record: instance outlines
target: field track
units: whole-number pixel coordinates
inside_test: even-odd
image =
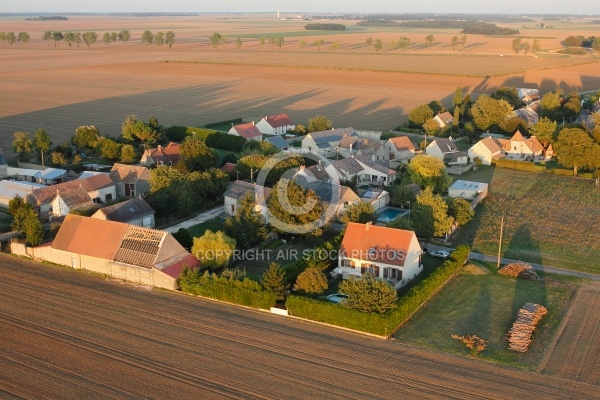
[[[600,385],[600,284],[590,283],[582,286],[578,291],[573,301],[568,315],[564,322],[564,328],[552,352],[543,372],[547,374],[597,385]]]
[[[598,398],[598,388],[590,384],[514,370],[462,357],[452,356],[261,313],[157,290],[150,290],[108,281],[83,273],[39,264],[7,256],[0,256],[0,397],[5,398],[226,398],[458,398],[462,399],[487,398]]]

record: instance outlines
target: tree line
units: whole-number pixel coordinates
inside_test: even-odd
[[[19,42],[23,45],[29,41],[30,39],[30,35],[26,32],[19,32],[19,33],[15,35],[15,33],[11,31],[12,32],[0,32],[0,42],[2,42],[2,47],[4,47],[4,42],[8,42],[7,43],[12,46],[14,43]]]

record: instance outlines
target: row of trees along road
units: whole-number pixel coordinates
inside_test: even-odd
[[[23,45],[29,41],[30,39],[30,35],[26,32],[19,32],[16,36],[15,33],[11,31],[12,32],[0,32],[0,42],[2,43],[2,47],[4,47],[4,43],[6,42],[10,45],[12,46],[15,42],[19,42]]]
[[[48,43],[48,49],[51,42],[54,42],[54,48],[60,48],[60,42],[64,41],[68,48],[78,47],[83,43],[89,48],[97,43],[99,36],[95,31],[88,31],[83,33],[77,32],[46,31],[41,38]],[[159,47],[166,44],[170,49],[175,44],[175,33],[172,31],[163,32],[158,30],[155,34],[147,30],[142,33],[141,39],[142,43],[146,45],[154,44]],[[125,45],[133,38],[128,29],[118,32],[105,32],[101,40],[107,45],[111,44],[115,45],[117,41],[121,41]],[[29,40],[29,35],[23,32],[26,36],[25,42]]]

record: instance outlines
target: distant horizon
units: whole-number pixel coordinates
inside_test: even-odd
[[[369,12],[365,13],[361,12],[317,12],[295,11],[280,11],[281,16],[298,15],[330,15],[334,16],[341,15],[411,15],[475,15],[500,15],[522,17],[536,16],[540,17],[547,16],[559,16],[596,17],[600,17],[600,13],[596,14],[556,13],[519,13],[497,12],[426,12]],[[32,15],[48,15],[54,16],[77,15],[131,15],[142,14],[173,15],[206,14],[275,14],[278,12],[269,10],[267,11],[26,11],[8,12],[0,11],[0,15],[21,15],[25,16]]]
[[[275,13],[279,11],[284,14],[377,14],[382,13],[405,14],[462,14],[549,15],[576,15],[595,16],[589,0],[574,0],[567,2],[556,0],[535,0],[524,3],[519,0],[506,0],[499,2],[484,4],[470,0],[456,0],[452,3],[445,0],[429,0],[425,6],[421,0],[406,0],[399,4],[390,0],[372,0],[367,3],[354,0],[305,0],[300,3],[269,0],[256,0],[252,2],[237,0],[221,0],[220,2],[199,4],[197,0],[173,0],[169,2],[150,0],[130,0],[126,2],[119,0],[106,0],[92,4],[76,0],[56,0],[52,2],[37,0],[29,0],[22,2],[4,2],[0,7],[0,14],[91,13],[234,13]]]

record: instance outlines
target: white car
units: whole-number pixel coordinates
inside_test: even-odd
[[[437,251],[428,252],[431,257],[441,258],[445,259],[449,258],[450,254],[446,251],[441,250],[437,250]]]

